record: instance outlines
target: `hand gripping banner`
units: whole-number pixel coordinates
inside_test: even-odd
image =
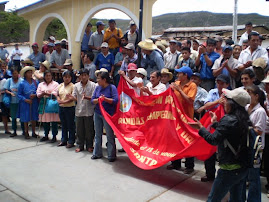
[[[216,151],[216,147],[209,144],[201,137],[199,136],[198,131],[190,127],[186,122],[193,122],[193,120],[186,116],[181,105],[178,100],[172,89],[168,89],[161,94],[153,96],[145,96],[137,97],[133,89],[129,88],[125,80],[121,78],[118,88],[119,100],[116,112],[113,116],[108,115],[102,106],[102,99],[99,103],[103,116],[112,128],[122,146],[128,155],[131,161],[137,166],[142,169],[148,170],[157,168],[165,164],[170,161],[187,157],[195,157],[201,160],[205,160],[211,156]],[[223,115],[223,109],[218,109],[217,116]],[[210,116],[207,115],[206,123],[210,125]]]

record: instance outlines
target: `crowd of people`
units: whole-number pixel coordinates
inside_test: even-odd
[[[56,142],[56,137],[58,133],[59,123],[62,130],[62,138],[58,146],[64,146],[69,149],[77,145],[76,152],[86,150],[93,153],[91,159],[95,160],[103,157],[102,148],[102,136],[105,130],[107,141],[107,150],[109,163],[116,160],[116,149],[114,132],[102,115],[98,102],[103,99],[102,104],[107,113],[111,115],[115,114],[118,101],[117,87],[121,77],[126,80],[129,88],[134,89],[136,96],[147,96],[160,94],[169,88],[173,90],[182,105],[186,115],[197,121],[189,125],[199,130],[199,134],[210,144],[218,145],[218,152],[212,155],[205,163],[206,175],[201,178],[201,182],[214,181],[212,189],[209,195],[208,201],[220,201],[229,190],[231,201],[261,201],[260,171],[263,171],[269,183],[269,92],[269,47],[262,49],[262,38],[259,33],[253,31],[251,22],[246,23],[246,31],[242,36],[238,45],[231,40],[223,41],[221,36],[207,39],[204,43],[194,40],[185,39],[181,41],[173,39],[169,41],[150,38],[143,41],[138,41],[138,30],[136,24],[131,20],[129,30],[123,34],[121,29],[116,27],[116,20],[110,19],[107,29],[101,20],[96,23],[97,30],[92,33],[92,23],[87,24],[81,45],[81,67],[74,67],[67,50],[67,40],[58,41],[51,35],[40,53],[38,43],[32,43],[32,53],[23,61],[19,60],[22,54],[17,44],[12,52],[12,65],[8,66],[7,61],[8,53],[0,43],[1,71],[0,69],[1,112],[5,133],[13,137],[17,136],[17,118],[19,118],[24,137],[30,139],[29,125],[31,121],[32,137],[37,138],[36,129],[36,122],[41,123],[44,129],[44,135],[39,141]],[[224,139],[228,140],[237,150],[241,146],[242,137],[247,136],[249,124],[253,126],[256,135],[261,137],[263,151],[260,162],[252,168],[245,168],[238,160],[229,147],[225,146]],[[213,126],[216,130],[213,135],[204,128],[199,121],[203,114],[209,110],[212,118]],[[194,170],[195,162],[193,157],[185,159],[184,174],[191,174]],[[223,104],[226,114],[218,123],[213,110]],[[177,159],[167,166],[168,170],[181,170],[182,159]],[[9,116],[12,120],[12,134],[8,127]],[[219,161],[220,168],[216,177],[216,161]],[[249,184],[248,196],[246,196],[246,180]],[[53,138],[49,140],[50,128]],[[142,51],[140,56],[138,51],[140,47]],[[269,184],[265,186],[269,193]],[[138,63],[140,57],[142,64]]]

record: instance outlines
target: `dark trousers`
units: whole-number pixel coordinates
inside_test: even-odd
[[[263,157],[262,155],[263,161],[263,166],[265,175],[267,179],[267,187],[268,185],[267,189],[269,190],[269,134],[265,134],[265,147],[263,151]]]
[[[78,117],[77,115],[76,120],[76,129],[77,133],[78,141],[79,148],[83,150],[84,148],[85,143],[86,145],[86,149],[93,148],[93,142],[95,134],[94,127],[93,116],[88,116]]]
[[[13,65],[18,68],[18,71],[22,70],[21,69],[20,60],[13,60]]]
[[[75,142],[75,124],[74,120],[75,116],[75,107],[59,107],[59,115],[62,125],[62,135],[61,142],[65,143],[67,142],[70,144],[74,144]]]
[[[52,125],[52,133],[53,137],[56,137],[58,133],[58,124],[57,122],[53,122],[51,123]],[[48,136],[50,130],[50,122],[43,122],[44,131],[45,135],[45,137],[49,137]]]
[[[189,157],[191,158],[186,158],[185,165],[185,167],[189,169],[193,169],[194,167],[194,157]],[[177,159],[179,160],[172,161],[172,165],[178,168],[182,167],[181,166],[181,159]]]
[[[214,153],[211,157],[204,162],[205,166],[206,174],[207,177],[211,177],[214,178],[215,176],[216,169],[215,167],[216,157],[216,153]]]

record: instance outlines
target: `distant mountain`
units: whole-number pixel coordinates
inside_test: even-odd
[[[194,27],[213,26],[217,26],[232,25],[233,21],[233,14],[229,13],[214,13],[203,11],[198,12],[174,13],[161,15],[159,16],[153,17],[153,34],[160,34],[166,29],[172,27]],[[264,16],[254,13],[248,14],[238,14],[238,25],[242,25],[249,21],[250,21],[254,24],[259,25],[264,25],[269,27],[269,16]],[[129,20],[124,20],[116,19],[117,25],[119,27],[124,31],[128,29],[129,24]],[[108,20],[103,20],[106,21]]]

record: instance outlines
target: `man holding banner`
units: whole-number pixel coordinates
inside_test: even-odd
[[[185,112],[187,116],[193,119],[194,114],[194,110],[193,103],[194,102],[197,91],[197,87],[195,83],[191,81],[190,80],[191,77],[193,73],[190,67],[184,66],[179,69],[175,69],[176,72],[178,72],[177,76],[179,81],[175,81],[177,82],[171,84],[171,87],[174,91]],[[185,164],[186,168],[184,171],[185,174],[189,174],[193,172],[194,170],[194,157],[190,157],[192,158],[186,158],[186,160]],[[167,169],[171,170],[172,169],[179,169],[181,166],[181,159],[173,161],[171,165],[167,166]]]

